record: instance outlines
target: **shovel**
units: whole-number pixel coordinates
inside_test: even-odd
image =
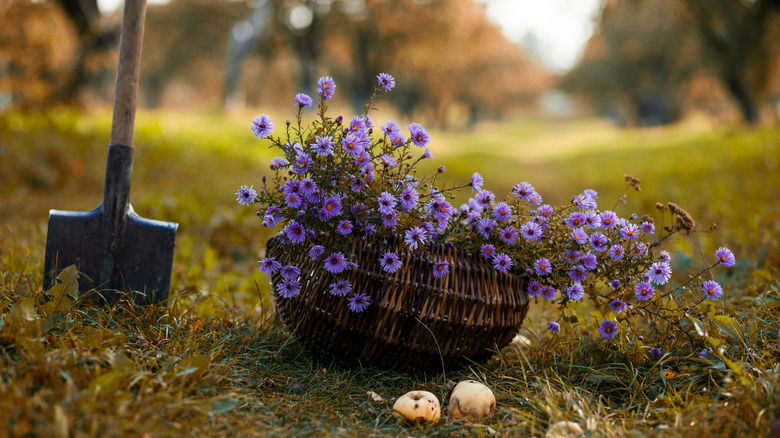
[[[132,301],[140,305],[160,303],[168,299],[176,230],[179,224],[146,219],[137,215],[128,201],[133,159],[133,136],[146,0],[125,0],[119,51],[113,118],[107,162],[103,201],[93,211],[79,212],[50,210],[44,265],[43,288],[47,290],[54,285],[58,274],[63,268],[75,264],[80,272],[79,290],[98,290],[104,303],[114,305],[124,294],[117,291],[132,292]]]

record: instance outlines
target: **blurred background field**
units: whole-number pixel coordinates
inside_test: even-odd
[[[780,417],[778,278],[780,270],[780,134],[778,123],[780,95],[780,6],[777,1],[617,0],[594,2],[583,26],[590,29],[571,58],[552,58],[543,34],[511,34],[496,17],[506,0],[310,0],[249,1],[173,0],[149,4],[143,60],[131,202],[141,216],[179,223],[171,290],[176,299],[165,317],[142,311],[135,319],[92,308],[70,310],[68,329],[28,339],[5,325],[0,341],[6,378],[0,380],[1,407],[8,434],[111,435],[128,431],[157,434],[180,430],[227,436],[275,434],[392,435],[542,435],[554,421],[577,420],[593,437],[637,434],[764,436]],[[675,358],[664,365],[572,339],[552,346],[540,326],[556,309],[542,302],[533,305],[522,332],[532,345],[511,346],[493,363],[447,376],[482,377],[493,382],[501,408],[489,423],[407,431],[389,418],[390,400],[411,387],[425,387],[443,396],[444,377],[336,366],[309,358],[274,321],[267,277],[256,269],[271,231],[261,227],[253,209],[234,203],[238,185],[258,184],[275,152],[251,135],[248,122],[258,113],[270,113],[279,127],[293,115],[293,94],[312,91],[318,75],[331,74],[339,86],[331,107],[346,118],[355,115],[382,70],[397,77],[396,89],[379,99],[373,121],[422,122],[431,134],[434,159],[423,172],[444,164],[446,183],[462,183],[479,171],[500,198],[517,182],[530,181],[550,205],[560,205],[586,188],[598,190],[600,208],[613,208],[625,192],[624,174],[640,178],[643,190],[627,192],[627,204],[614,207],[621,214],[646,213],[659,220],[655,203],[675,202],[692,214],[701,232],[669,242],[678,275],[701,267],[719,245],[733,249],[739,264],[719,277],[726,292],[720,310],[737,318],[746,336],[728,350],[750,376],[746,382],[724,367]],[[120,13],[104,1],[11,1],[0,4],[0,319],[25,297],[40,294],[48,209],[86,211],[102,200]],[[517,1],[516,13],[533,15],[533,2]],[[572,2],[561,1],[557,10],[562,25]],[[113,405],[121,406],[132,421],[109,415]],[[383,395],[382,403],[364,396],[369,389]],[[686,377],[667,381],[664,368]],[[101,384],[112,388],[111,397],[94,388]]]

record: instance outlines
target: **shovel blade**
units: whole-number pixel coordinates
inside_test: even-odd
[[[139,305],[163,303],[168,299],[177,224],[173,223],[146,219],[139,216],[129,207],[123,229],[114,233],[109,246],[102,242],[106,224],[104,210],[100,207],[88,212],[75,212],[56,210],[50,211],[44,266],[44,290],[53,286],[58,273],[67,266],[75,264],[80,272],[79,290],[84,291],[94,289],[99,291],[102,298],[109,305],[115,304],[123,294],[116,291],[132,292],[133,301]]]

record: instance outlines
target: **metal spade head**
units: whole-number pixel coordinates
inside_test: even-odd
[[[44,265],[44,289],[54,285],[57,274],[65,267],[75,263],[81,273],[79,280],[79,291],[97,289],[109,304],[114,304],[121,296],[114,291],[133,291],[133,301],[137,304],[148,304],[164,302],[168,298],[177,224],[142,218],[134,212],[128,200],[133,148],[121,145],[109,145],[104,200],[96,209],[86,212],[76,212],[56,210],[50,210],[48,232]]]

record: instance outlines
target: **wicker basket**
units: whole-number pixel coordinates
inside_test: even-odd
[[[302,270],[300,294],[290,299],[278,297],[274,286],[282,279],[278,273],[271,277],[271,286],[278,315],[295,337],[313,350],[340,358],[355,360],[381,367],[408,367],[434,371],[453,367],[466,363],[465,359],[481,363],[490,358],[496,350],[508,344],[517,333],[528,310],[529,300],[524,277],[496,272],[489,263],[478,257],[469,257],[465,250],[435,243],[430,252],[436,260],[450,262],[450,274],[440,279],[433,277],[433,264],[424,252],[407,250],[398,236],[389,235],[382,250],[359,239],[352,246],[359,267],[350,273],[353,290],[370,294],[371,305],[359,314],[349,310],[346,297],[334,297],[326,291],[335,278],[304,254],[292,259],[280,251],[279,242],[273,238],[268,241],[267,255],[276,257],[282,264],[294,264]],[[384,273],[378,261],[381,252],[397,249],[396,253],[406,252],[403,267],[393,274]]]

